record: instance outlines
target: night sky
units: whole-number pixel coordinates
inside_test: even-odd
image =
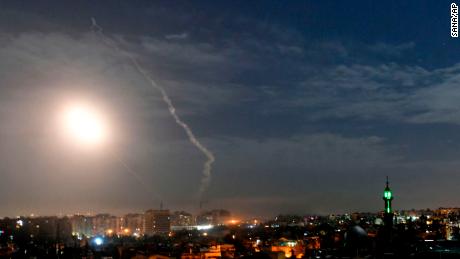
[[[383,208],[382,194],[387,174],[395,194],[394,209],[459,206],[458,186],[460,180],[460,40],[450,37],[450,1],[406,1],[402,2],[342,1],[169,1],[0,1],[0,217],[34,213],[40,215],[94,212],[125,213],[157,208],[162,200],[166,208],[198,212],[200,199],[205,209],[225,208],[241,216],[271,216],[280,213],[338,213],[358,211],[377,211]],[[110,121],[110,141],[103,146],[89,150],[73,147],[61,135],[55,121],[61,103],[75,100],[91,103]],[[127,57],[103,41],[91,28],[91,17],[95,18],[105,34],[125,53],[130,53],[169,95],[179,115],[193,130],[196,136],[216,157],[209,186],[201,199],[199,193],[205,156],[189,142],[187,136],[170,115],[160,93],[149,85]]]

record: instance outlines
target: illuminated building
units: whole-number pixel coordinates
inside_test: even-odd
[[[187,253],[182,253],[181,255],[181,259],[208,259],[229,258],[234,258],[235,256],[235,246],[232,244],[221,244],[219,245],[213,245],[209,247],[200,248],[200,250],[198,253],[191,250]]]
[[[93,231],[92,229],[92,234],[95,235],[105,234],[108,229],[116,230],[120,229],[120,222],[117,217],[109,214],[98,214],[93,217],[92,218],[92,225]]]
[[[72,227],[72,233],[80,237],[83,236],[88,236],[86,237],[92,236],[92,230],[93,228],[92,223],[92,219],[86,216],[82,215],[74,215],[70,218],[70,222]]]
[[[229,211],[221,209],[217,209],[203,212],[199,215],[198,215],[196,220],[198,225],[224,225],[228,223],[231,218],[231,214]]]
[[[302,258],[304,255],[306,247],[304,242],[301,240],[289,240],[285,238],[281,238],[277,243],[271,246],[271,252],[283,252],[286,258],[290,258],[293,257],[298,258]]]
[[[436,215],[444,217],[453,216],[460,216],[460,208],[440,208],[435,211],[435,213]]]
[[[131,213],[126,215],[125,215],[123,219],[123,230],[128,230],[130,235],[142,235],[144,232],[144,215],[142,214],[135,213]]]
[[[297,226],[301,227],[305,225],[304,218],[296,215],[278,215],[275,219],[276,224],[280,226]]]
[[[186,227],[193,226],[194,224],[194,220],[192,215],[191,214],[184,211],[175,211],[171,216],[171,225],[173,226],[182,227]]]
[[[384,223],[386,227],[391,228],[393,224],[393,216],[394,216],[392,208],[392,204],[391,204],[394,197],[393,196],[391,189],[389,187],[389,183],[388,178],[387,176],[386,186],[384,190],[383,199],[385,204],[384,213]]]
[[[146,211],[144,216],[145,224],[144,223],[145,229],[145,235],[164,234],[169,233],[171,229],[170,220],[170,211],[168,210],[164,210],[160,209],[162,210],[148,210]]]

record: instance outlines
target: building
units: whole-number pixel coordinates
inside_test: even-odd
[[[171,225],[177,227],[175,228],[181,229],[181,227],[186,228],[195,225],[194,219],[192,215],[191,214],[184,211],[175,211],[171,216]]]
[[[126,214],[123,218],[123,230],[124,234],[139,236],[144,234],[144,216],[143,214],[133,213],[129,213],[131,214]]]
[[[110,232],[114,232],[120,229],[120,222],[118,218],[118,217],[109,214],[103,213],[105,214],[98,214],[92,217],[92,235],[99,235],[104,234]]]
[[[285,256],[285,258],[303,258],[306,248],[305,243],[301,240],[289,240],[285,238],[281,238],[271,246],[270,251],[271,252],[283,252]]]
[[[162,210],[147,210],[144,215],[145,223],[144,222],[145,230],[145,235],[165,234],[170,232],[171,227],[170,220],[170,211],[168,210],[164,210],[160,209]]]
[[[384,192],[383,199],[385,204],[384,213],[384,222],[385,226],[389,229],[391,229],[393,225],[393,221],[394,215],[392,207],[392,201],[394,197],[393,196],[391,189],[389,187],[389,183],[388,178],[387,176],[386,186],[384,190]]]
[[[216,209],[209,211],[205,211],[198,215],[196,221],[197,225],[224,225],[228,223],[231,219],[231,214],[229,211],[221,209]]]
[[[235,256],[235,246],[232,244],[222,244],[218,245],[212,245],[208,247],[204,247],[200,248],[199,252],[193,252],[191,249],[188,253],[186,252],[181,254],[181,259],[208,259],[229,258],[234,258]]]
[[[70,222],[72,227],[72,233],[80,237],[84,236],[88,237],[92,236],[92,232],[93,228],[92,223],[92,218],[82,215],[74,215],[70,218]]]

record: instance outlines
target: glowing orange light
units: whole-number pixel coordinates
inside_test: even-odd
[[[239,223],[239,220],[233,219],[228,222],[231,224],[235,224]]]

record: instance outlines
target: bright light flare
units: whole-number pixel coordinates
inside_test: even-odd
[[[103,143],[107,140],[107,130],[105,121],[103,117],[96,111],[89,106],[81,105],[76,105],[68,107],[64,112],[63,119],[63,124],[65,129],[68,134],[76,140],[79,144],[90,145],[99,145]]]
[[[96,237],[95,239],[94,237],[94,242],[97,246],[101,246],[103,244],[104,240],[100,237]]]

